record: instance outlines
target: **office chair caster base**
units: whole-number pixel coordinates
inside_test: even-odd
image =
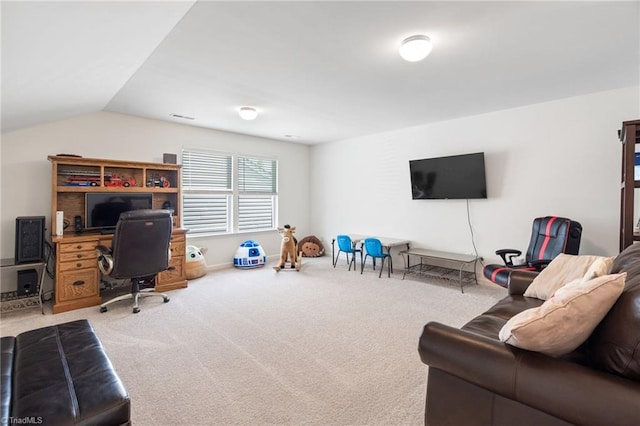
[[[170,298],[168,297],[164,297],[163,299],[163,303],[168,303],[170,300]]]
[[[107,312],[108,308],[105,306],[101,306],[100,308],[100,312],[102,313]]]
[[[140,308],[138,307],[134,307],[132,310],[133,313],[138,313],[140,312]]]

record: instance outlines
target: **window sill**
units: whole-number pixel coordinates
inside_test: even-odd
[[[246,231],[242,231],[223,233],[213,233],[193,234],[189,234],[188,231],[186,235],[189,240],[190,239],[208,238],[225,237],[239,235],[259,234],[268,233],[276,231],[277,233],[277,228],[271,228],[273,229],[256,230]]]

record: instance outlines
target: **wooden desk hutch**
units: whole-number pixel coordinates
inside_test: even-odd
[[[78,216],[82,227],[86,228],[86,193],[140,193],[151,194],[153,209],[169,207],[174,210],[174,227],[171,243],[170,269],[159,274],[156,279],[156,289],[161,292],[174,289],[187,287],[185,264],[186,230],[179,227],[182,210],[181,186],[181,166],[175,164],[151,163],[95,159],[70,156],[49,156],[52,166],[52,231],[51,240],[56,249],[56,257],[53,314],[101,304],[100,287],[100,274],[97,264],[96,245],[111,246],[113,235],[103,234],[98,230],[87,229],[79,233],[75,232],[75,220]],[[63,211],[65,221],[68,225],[61,236],[56,235],[56,211]]]

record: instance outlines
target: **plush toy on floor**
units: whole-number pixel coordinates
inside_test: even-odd
[[[244,269],[262,267],[266,264],[266,254],[264,250],[258,242],[251,240],[247,240],[242,243],[236,252],[233,262],[235,267]]]
[[[313,236],[308,236],[302,239],[298,242],[298,251],[302,256],[307,257],[316,257],[323,256],[325,252],[324,246],[321,241],[317,237],[312,235]]]
[[[302,256],[297,254],[297,241],[293,235],[296,228],[286,224],[283,228],[277,228],[282,237],[281,252],[279,263],[274,268],[277,272],[286,267],[287,261],[290,263],[290,269],[300,270]]]
[[[194,246],[190,245],[186,247],[186,276],[188,280],[198,278],[204,276],[206,273],[206,263],[204,257],[204,253],[206,253],[207,248],[198,248]]]

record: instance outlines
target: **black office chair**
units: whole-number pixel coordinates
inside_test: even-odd
[[[534,218],[530,243],[525,256],[525,263],[521,265],[514,265],[513,259],[523,253],[519,250],[511,249],[502,249],[495,252],[503,259],[504,265],[493,264],[486,266],[483,270],[484,277],[496,284],[507,288],[512,269],[540,271],[545,267],[557,256],[562,253],[575,255],[579,252],[582,230],[582,224],[567,218],[552,216]]]
[[[133,313],[138,313],[140,309],[137,303],[140,297],[158,296],[163,298],[165,303],[170,300],[168,296],[162,293],[158,293],[152,288],[141,288],[153,281],[158,273],[168,269],[170,255],[169,248],[173,225],[170,212],[166,210],[145,210],[136,210],[122,213],[116,227],[111,249],[104,246],[98,246],[98,265],[102,273],[116,279],[131,279],[131,293],[119,296],[104,303],[100,306],[100,312],[106,312],[109,304],[124,300],[133,300]]]

